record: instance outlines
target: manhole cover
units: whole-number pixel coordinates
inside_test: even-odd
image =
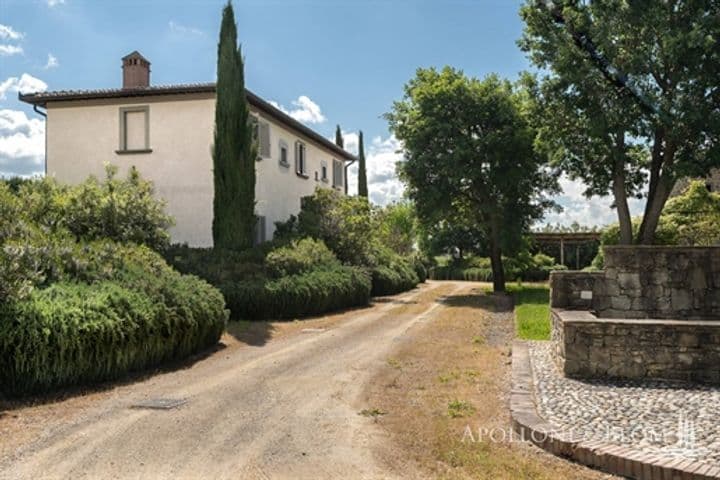
[[[187,403],[187,399],[179,398],[152,398],[133,404],[130,408],[146,409],[150,409],[167,410],[175,408]]]

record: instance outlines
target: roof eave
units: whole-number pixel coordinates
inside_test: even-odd
[[[47,108],[47,103],[77,100],[85,100],[115,98],[129,98],[134,97],[200,93],[215,93],[215,84],[210,84],[185,87],[178,87],[139,89],[120,89],[101,92],[68,92],[61,95],[49,95],[41,92],[35,93],[18,94],[18,99],[26,103]],[[352,162],[357,160],[356,156],[346,151],[310,128],[301,123],[252,92],[246,89],[247,98],[249,103],[269,116],[291,128],[300,132],[307,137],[346,160]]]

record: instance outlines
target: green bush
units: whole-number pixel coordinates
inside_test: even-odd
[[[4,304],[0,309],[0,383],[5,394],[18,395],[47,390],[57,387],[117,378],[128,372],[154,366],[166,361],[182,358],[216,343],[224,330],[227,317],[223,300],[218,291],[196,278],[167,271],[160,278],[155,274],[128,273],[122,282],[104,281],[92,284],[61,282],[44,289],[34,291],[26,301]]]
[[[378,296],[391,295],[412,289],[420,282],[413,263],[410,259],[404,258],[394,254],[391,259],[380,262],[380,264],[372,268],[372,296]]]
[[[337,265],[324,267],[275,279],[259,279],[230,282],[218,286],[225,297],[234,319],[272,319],[291,318],[324,313],[340,309],[366,305],[369,301],[372,280],[364,268]]]
[[[515,257],[503,257],[503,266],[505,271],[506,281],[522,280],[527,281],[544,281],[548,279],[551,271],[558,270],[568,270],[564,265],[555,264],[553,258],[540,253],[532,256],[527,252],[521,252]],[[429,270],[429,277],[435,280],[457,280],[489,282],[493,280],[493,275],[489,257],[471,257],[452,261],[448,265],[434,267]]]
[[[0,181],[0,389],[9,396],[48,390],[56,387],[119,377],[130,371],[155,365],[166,360],[181,358],[217,342],[228,316],[221,293],[200,279],[175,272],[152,248],[161,248],[168,237],[161,205],[152,199],[150,186],[133,173],[126,183],[109,178],[104,185],[91,180],[79,187],[63,187],[48,179],[20,183],[13,188]]]
[[[215,286],[228,282],[265,277],[265,269],[264,262],[266,243],[261,246],[245,252],[204,248],[196,248],[185,245],[171,245],[164,253],[166,261],[181,273],[197,275]]]
[[[265,258],[265,262],[269,275],[276,278],[305,272],[320,267],[333,266],[340,265],[337,259],[330,249],[321,241],[310,238],[305,238],[297,241],[293,241],[287,246],[278,248],[269,252]]]
[[[420,256],[416,255],[411,258],[412,264],[419,282],[423,283],[427,280],[428,276],[428,270],[426,266],[426,263]]]
[[[51,178],[45,178],[24,182],[15,187],[23,214],[29,221],[50,233],[65,229],[80,240],[109,239],[121,242],[130,242],[147,245],[156,250],[162,250],[168,246],[170,237],[167,228],[173,224],[172,218],[164,213],[165,204],[154,197],[152,184],[142,179],[135,168],[131,168],[125,181],[116,178],[117,168],[108,166],[106,179],[100,183],[94,176],[77,186],[60,185]]]

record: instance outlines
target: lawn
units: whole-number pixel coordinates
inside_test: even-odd
[[[515,284],[513,285],[507,285],[507,291],[513,294],[515,301],[516,331],[517,335],[520,339],[531,340],[550,340],[550,335],[549,286],[540,284]]]

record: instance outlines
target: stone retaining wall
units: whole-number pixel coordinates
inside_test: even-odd
[[[658,378],[720,384],[720,322],[714,321],[688,320],[683,321],[665,320],[612,319],[598,318],[589,311],[552,309],[553,338],[558,366],[567,376],[586,378]]]
[[[554,343],[556,360],[566,375],[577,377],[659,378],[705,382],[720,384],[720,247],[613,246],[604,248],[605,270],[600,272],[555,272],[551,274],[552,339]]]
[[[646,318],[683,320],[694,319],[720,320],[720,247],[611,246],[604,247],[605,270],[601,272],[552,272],[550,281],[552,291],[551,306],[558,308],[578,308],[592,310],[601,318]]]

